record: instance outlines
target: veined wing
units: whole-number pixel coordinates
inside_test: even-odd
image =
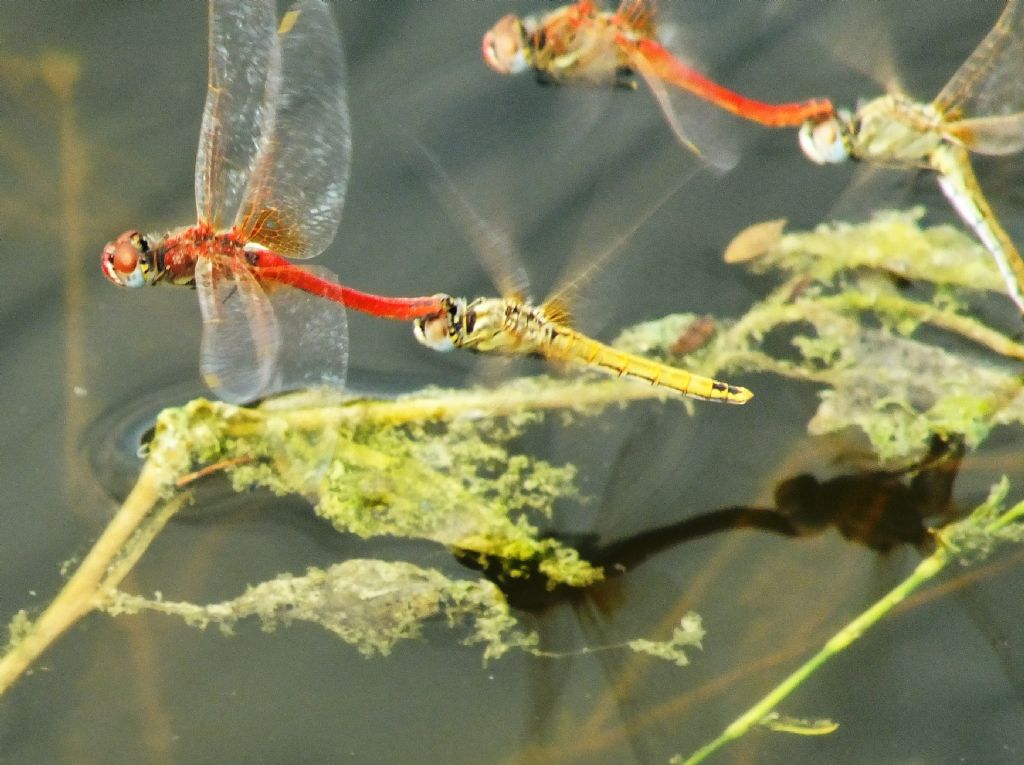
[[[274,392],[316,387],[342,388],[346,377],[348,354],[348,333],[345,307],[339,303],[324,299],[311,292],[288,286],[288,282],[295,283],[295,271],[301,271],[313,279],[337,283],[335,275],[325,268],[288,264],[284,266],[259,269],[259,277],[272,306],[278,327],[279,341],[275,375],[272,387]],[[276,273],[285,268],[291,273],[287,275]]]
[[[301,0],[284,17],[275,38],[280,48],[281,62],[275,113],[262,131],[255,164],[236,223],[247,239],[263,245],[286,257],[305,258],[317,255],[329,245],[339,225],[349,173],[351,154],[351,132],[345,93],[345,71],[342,47],[329,7],[321,0]]]
[[[267,295],[245,265],[224,257],[205,257],[198,260],[195,270],[196,287],[203,319],[200,366],[204,381],[220,398],[232,402],[243,403],[276,390],[276,367],[280,344],[280,334],[272,305]]]
[[[941,113],[950,115],[951,119],[1015,114],[1024,111],[1024,0],[1010,0],[992,29],[937,96],[935,103]]]
[[[274,34],[276,14],[273,0],[209,0],[209,62],[208,89],[201,126],[195,173],[195,191],[198,219],[220,230],[234,219],[253,169],[261,136],[273,119],[275,102],[280,81],[280,47]]]

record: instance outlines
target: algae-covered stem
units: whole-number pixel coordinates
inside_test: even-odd
[[[110,594],[141,556],[163,524],[189,499],[189,493],[175,493],[177,480],[193,468],[193,460],[217,459],[220,439],[265,433],[268,419],[275,419],[298,431],[318,431],[344,424],[393,425],[474,417],[499,417],[526,411],[557,408],[584,411],[638,399],[667,397],[664,392],[654,387],[616,381],[520,381],[495,390],[462,392],[439,390],[388,401],[353,399],[325,405],[285,408],[273,400],[256,410],[198,399],[180,410],[167,410],[158,417],[156,435],[136,485],[88,554],[47,609],[16,636],[0,661],[0,696],[8,689],[56,639],[80,619],[106,604]],[[189,414],[211,409],[217,428],[211,429],[208,421],[199,433],[188,429]]]

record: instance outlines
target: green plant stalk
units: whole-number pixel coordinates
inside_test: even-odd
[[[918,588],[939,574],[954,557],[956,548],[954,540],[960,528],[968,528],[986,515],[1000,499],[998,484],[987,501],[977,508],[968,519],[937,534],[939,544],[932,554],[920,562],[912,574],[833,636],[819,651],[760,700],[729,725],[719,736],[696,751],[685,760],[678,756],[672,758],[671,765],[697,765],[727,744],[738,739],[760,724],[785,699],[809,677],[830,659],[847,648]],[[1021,502],[978,530],[981,535],[994,535],[1024,514],[1024,502]],[[1005,481],[1001,486],[1005,492]]]

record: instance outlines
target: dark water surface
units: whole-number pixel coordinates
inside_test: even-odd
[[[701,613],[708,637],[685,670],[615,651],[556,661],[513,654],[487,665],[440,623],[384,659],[367,660],[316,626],[266,633],[246,624],[229,640],[161,616],[85,619],[0,701],[0,763],[534,763],[661,763],[706,741],[916,564],[918,553],[904,548],[883,557],[828,533],[801,542],[753,530],[701,537],[655,555],[601,592],[521,616],[556,651],[644,636],[663,640],[688,609]],[[0,6],[0,316],[2,320],[0,480],[0,619],[43,604],[61,586],[60,563],[87,551],[139,469],[132,450],[156,411],[202,393],[197,374],[199,323],[195,296],[184,289],[117,291],[102,279],[98,261],[102,245],[129,226],[156,232],[194,220],[192,173],[206,77],[205,7],[198,3],[2,2]],[[479,36],[502,13],[531,5],[493,2],[339,2],[334,4],[347,51],[354,132],[354,170],[339,236],[319,261],[356,287],[397,294],[493,292],[472,249],[430,189],[431,177],[406,134],[425,143],[483,215],[514,234],[539,295],[553,287],[566,264],[607,245],[694,168],[646,94],[546,89],[490,73],[479,60]],[[1017,557],[1000,555],[978,580],[926,596],[883,623],[784,703],[786,714],[840,721],[837,733],[812,739],[758,731],[712,760],[723,763],[1016,763],[1024,760],[1024,624]],[[811,386],[761,377],[731,380],[758,393],[747,408],[699,406],[691,419],[676,405],[641,403],[569,429],[550,423],[535,443],[549,459],[577,463],[590,504],[566,508],[554,528],[611,542],[723,508],[769,505],[775,484],[797,473],[836,474],[849,444],[812,441],[803,432],[817,401]],[[744,150],[740,165],[726,177],[697,173],[638,231],[588,288],[582,327],[608,339],[629,324],[682,310],[736,317],[775,283],[721,263],[720,252],[736,232],[752,222],[783,216],[800,229],[829,218],[852,173],[809,166],[791,133],[724,121]],[[986,32],[1002,7],[998,1],[873,3],[879,23],[860,22],[856,3],[750,2],[668,3],[712,75],[749,94],[778,101],[823,94],[845,104],[880,89],[849,60],[885,67],[879,57],[848,49],[847,39],[889,38],[904,88],[923,99],[935,93]],[[354,557],[407,558],[457,575],[461,569],[441,550],[339,538],[301,502],[253,494],[217,503],[216,512],[194,510],[165,530],[125,585],[129,590],[203,602],[232,597],[248,583]],[[477,369],[470,357],[433,354],[414,343],[409,327],[349,314],[353,381],[382,392],[466,379]],[[974,506],[1003,471],[1021,485],[1019,433],[1006,430],[966,461],[954,494],[957,505]],[[1024,242],[1017,157],[983,166],[1010,233]],[[26,71],[42,56],[66,56],[79,73],[66,101]],[[889,204],[925,203],[934,222],[954,219],[932,182],[904,177]]]

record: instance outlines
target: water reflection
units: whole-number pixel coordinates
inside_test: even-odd
[[[757,530],[794,538],[806,538],[834,529],[849,541],[884,554],[907,544],[924,552],[933,545],[932,529],[957,519],[961,513],[952,500],[953,487],[965,453],[964,441],[958,435],[945,440],[935,435],[925,460],[901,470],[864,469],[821,480],[806,472],[780,481],[774,490],[774,507],[731,507],[711,511],[602,545],[597,534],[550,535],[578,550],[584,559],[603,568],[609,578],[632,570],[654,556],[688,542],[715,534],[745,529]],[[592,597],[593,593],[560,585],[552,588],[543,576],[534,571],[516,571],[509,576],[505,561],[456,551],[463,564],[479,571],[500,586],[513,606],[522,610],[540,612],[557,602]]]

